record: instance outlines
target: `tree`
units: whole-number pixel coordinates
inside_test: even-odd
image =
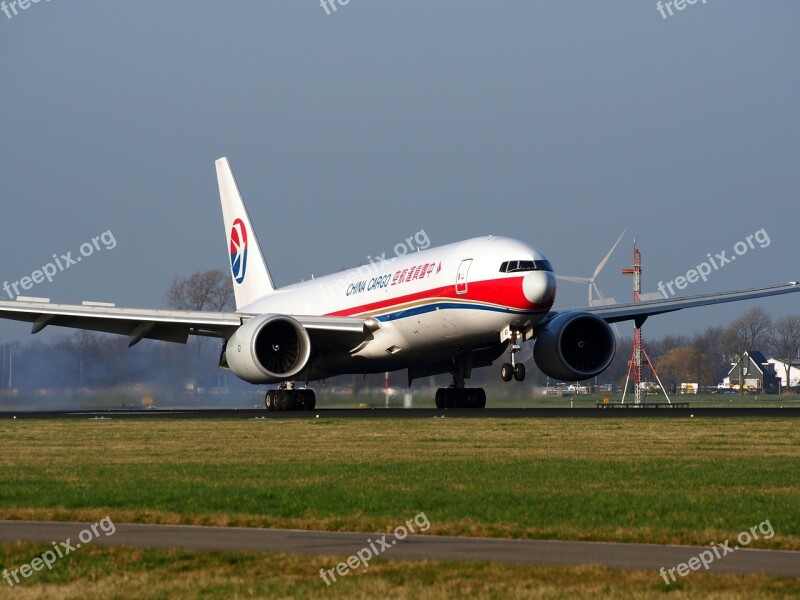
[[[690,345],[690,340],[686,336],[680,335],[678,336],[668,335],[660,339],[644,339],[644,344],[647,352],[653,362],[658,363],[661,357],[665,355],[671,350],[676,348],[685,347]]]
[[[669,372],[676,382],[692,382],[700,380],[700,375],[698,371],[698,367],[700,362],[700,353],[695,349],[689,346],[683,346],[670,349],[661,357],[656,366],[657,371],[664,377]]]
[[[234,306],[234,295],[229,275],[220,269],[194,273],[186,278],[174,280],[167,293],[167,301],[170,306],[179,310],[208,311],[221,311],[232,310]]]
[[[175,279],[167,293],[167,301],[170,306],[180,310],[207,311],[229,311],[234,309],[234,295],[230,275],[219,269],[197,272],[184,279]],[[202,339],[197,339],[192,342],[196,349],[194,360],[191,370],[195,375],[191,382],[196,397],[198,374],[206,371],[203,353],[206,349]]]
[[[721,339],[724,331],[722,327],[716,327],[710,326],[703,331],[695,334],[692,341],[692,346],[698,353],[698,386],[702,387],[717,383],[725,376],[725,357],[721,345]]]
[[[769,342],[771,327],[771,318],[768,313],[758,306],[745,313],[725,329],[722,338],[722,347],[725,354],[739,364],[739,393],[744,394],[744,354],[756,349],[764,350]]]
[[[614,358],[608,368],[601,376],[605,382],[614,382],[621,388],[624,384],[629,366],[629,362],[632,353],[633,341],[632,337],[624,337],[617,340],[617,348]]]
[[[777,321],[772,329],[771,336],[771,343],[776,356],[783,359],[786,379],[785,393],[791,393],[790,371],[792,360],[796,358],[800,355],[800,316],[784,316]]]

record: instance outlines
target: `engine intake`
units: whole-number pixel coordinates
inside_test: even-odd
[[[607,369],[614,357],[616,349],[616,341],[613,331],[606,321],[590,313],[584,312],[569,312],[558,315],[537,332],[534,350],[534,360],[541,371],[547,376],[564,381],[578,381],[588,379],[600,374]]]
[[[311,351],[311,343],[308,333],[300,323],[291,317],[274,315],[263,315],[250,319],[235,332],[228,341],[221,364],[226,365],[240,378],[253,384],[276,383],[292,379],[307,367]]]

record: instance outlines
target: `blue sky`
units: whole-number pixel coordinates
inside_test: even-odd
[[[699,263],[764,228],[770,245],[751,249],[681,294],[706,293],[800,279],[797,229],[800,141],[800,4],[789,0],[761,2],[707,0],[663,19],[653,1],[561,2],[383,1],[352,0],[329,15],[315,0],[193,2],[43,0],[10,18],[0,12],[0,73],[4,112],[0,124],[0,282],[16,280],[110,229],[117,241],[27,293],[63,302],[110,301],[122,306],[161,307],[172,278],[228,264],[213,163],[220,156],[229,156],[278,285],[358,264],[424,229],[434,246],[489,233],[523,239],[542,249],[561,274],[588,275],[624,228],[629,232],[598,281],[606,295],[629,300],[632,282],[619,274],[630,262],[634,236],[644,254],[644,290],[680,276]],[[729,322],[754,302],[670,314],[647,321],[646,334],[686,333]],[[584,286],[560,284],[558,308],[585,304]],[[800,312],[797,298],[785,297],[761,302],[774,316]],[[2,323],[0,336],[24,336],[29,326]]]

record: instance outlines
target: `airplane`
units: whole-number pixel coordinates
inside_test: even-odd
[[[50,325],[127,335],[131,347],[145,338],[186,344],[189,335],[221,338],[223,345],[219,365],[251,384],[271,384],[279,386],[266,392],[265,403],[267,410],[314,410],[317,398],[307,384],[338,375],[377,373],[407,369],[409,387],[416,378],[450,373],[452,384],[435,392],[437,408],[485,408],[485,389],[465,386],[473,370],[490,366],[508,351],[509,358],[500,368],[502,381],[525,380],[525,365],[515,359],[524,342],[534,341],[533,358],[539,369],[551,379],[574,381],[588,380],[602,373],[613,360],[617,343],[610,324],[632,320],[639,328],[648,317],[687,308],[770,296],[800,291],[798,282],[738,291],[555,311],[556,276],[545,254],[525,242],[503,237],[485,236],[420,251],[280,288],[274,284],[227,158],[215,162],[236,305],[235,312],[205,312],[124,308],[93,304],[67,305],[27,298],[0,302],[0,318],[31,322],[34,335]]]

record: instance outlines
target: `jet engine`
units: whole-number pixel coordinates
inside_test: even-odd
[[[578,381],[591,378],[603,372],[610,364],[614,357],[616,349],[616,341],[613,331],[606,321],[590,313],[584,312],[569,312],[558,315],[537,331],[534,349],[534,360],[541,371],[549,377],[566,381]]]
[[[241,379],[254,384],[263,384],[276,383],[292,379],[303,371],[308,364],[311,351],[311,342],[307,331],[298,321],[290,317],[281,315],[262,315],[249,319],[228,340],[221,362],[221,366],[226,366]]]

